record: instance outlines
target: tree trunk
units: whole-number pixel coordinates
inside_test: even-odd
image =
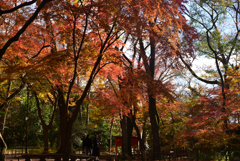
[[[152,135],[153,143],[153,149],[152,153],[153,159],[158,159],[160,155],[160,146],[159,127],[157,121],[158,116],[156,108],[156,100],[154,96],[154,92],[155,76],[155,62],[156,54],[155,47],[156,49],[156,44],[154,36],[155,35],[153,29],[150,29],[150,37],[149,35],[150,43],[150,58],[148,61],[147,55],[145,51],[145,49],[142,38],[140,37],[139,36],[140,42],[139,40],[140,49],[141,49],[140,53],[142,57],[145,69],[147,74],[149,74],[149,80],[145,83],[147,83],[148,94],[149,104],[149,114],[151,126]],[[154,24],[150,24],[151,26],[152,28]]]
[[[53,123],[50,127],[50,147],[53,147],[53,144],[54,137],[53,133],[54,125]]]
[[[5,153],[6,149],[7,151],[7,146],[3,138],[1,132],[0,135],[0,146],[1,150],[0,157],[0,161],[5,161],[6,158]]]
[[[3,111],[4,109],[4,113],[3,117],[0,117],[0,126],[1,134],[3,134],[5,125],[6,118],[9,106],[9,104],[7,104],[7,108],[5,109],[4,107]]]
[[[86,107],[86,126],[88,126],[89,122],[89,102]],[[90,86],[89,89],[87,96],[90,101]]]
[[[127,145],[128,143],[127,148],[127,152],[128,156],[132,156],[132,151],[131,147],[132,139],[132,135],[133,127],[131,119],[128,117],[127,118]]]
[[[66,139],[67,133],[66,135],[67,131],[67,113],[64,114],[63,112],[60,112],[60,145],[59,149],[57,153],[63,153],[64,151],[64,147],[66,147]]]
[[[110,130],[110,137],[109,141],[110,139],[109,144],[109,152],[111,156],[112,143],[112,128],[113,130],[114,117],[113,117],[111,121]]]
[[[56,153],[63,154],[63,161],[69,161],[70,154],[72,149],[71,146],[71,130],[73,125],[73,121],[74,123],[75,119],[70,119],[68,113],[68,107],[64,101],[63,93],[60,90],[59,93],[59,97],[58,101],[60,118],[60,141],[61,141],[59,149]]]
[[[28,153],[28,149],[27,151],[28,147],[28,137],[29,123],[28,125],[29,121],[28,123],[29,115],[29,90],[27,87],[27,111],[25,121],[26,119],[26,132],[25,147],[25,153]]]
[[[123,119],[121,120],[122,130],[122,154],[124,158],[127,156],[132,156],[131,147],[132,138],[132,134],[133,128],[131,120],[128,116],[124,115],[123,114]]]
[[[72,122],[68,121],[67,121],[59,127],[61,127],[60,133],[61,132],[60,134],[61,138],[60,137],[61,142],[60,147],[57,153],[62,154],[63,154],[63,161],[69,161],[69,159],[71,152],[72,148],[71,147],[71,134],[72,124],[73,126]]]
[[[159,157],[160,153],[160,141],[159,132],[159,128],[156,118],[157,113],[156,108],[156,101],[150,94],[149,97],[149,113],[150,117],[151,129],[153,140],[153,155],[152,153],[153,159],[157,159]]]
[[[89,122],[89,104],[87,104],[86,109],[86,126],[88,126]]]
[[[46,127],[44,127],[44,149],[43,154],[48,154],[49,152],[48,140],[48,136],[49,128],[48,126]]]
[[[65,147],[63,147],[63,161],[69,161],[69,158],[72,151],[70,150],[72,150],[71,145],[71,132],[72,126],[70,125],[68,126],[67,127],[65,133],[65,137],[66,135],[65,139],[61,139],[61,143],[62,142],[64,141],[65,143]]]
[[[141,155],[142,161],[144,161],[146,160],[146,154],[144,142],[143,136],[141,136],[140,131],[136,124],[136,119],[135,115],[132,115],[132,119],[133,127],[135,128],[138,138],[140,145],[140,149],[142,156]]]
[[[50,128],[52,127],[53,121],[54,116],[57,104],[56,105],[56,101],[54,105],[54,110],[51,117],[49,124],[47,126],[43,118],[41,113],[40,102],[37,96],[36,92],[33,92],[34,95],[36,100],[36,103],[38,111],[38,115],[41,121],[44,132],[44,148],[43,153],[45,154],[49,153],[48,137],[48,133]]]
[[[152,86],[148,85],[148,89],[149,105],[149,112],[151,127],[153,142],[153,159],[158,159],[160,155],[160,142],[159,131],[159,127],[156,119],[158,115],[157,113],[156,106],[156,100],[152,94],[151,95],[153,89],[150,89],[154,87],[155,86]],[[149,69],[150,69],[150,73],[149,73],[152,79],[152,83],[154,84],[155,68],[155,59],[156,55],[155,50],[155,44],[154,33],[151,29],[150,34],[151,54]]]
[[[128,147],[127,140],[128,142],[127,135],[127,116],[125,115],[123,115],[123,117],[121,121],[122,135],[122,156],[125,157],[128,152],[127,149],[128,151]]]
[[[79,121],[82,121],[82,105],[80,106],[79,115]]]
[[[0,161],[5,161],[6,157],[5,159],[5,151],[7,150],[7,146],[2,135],[4,131],[5,122],[8,108],[8,106],[6,110],[3,108],[4,112],[5,110],[4,116],[0,118],[1,120],[0,125],[1,123],[1,125],[0,129],[1,127],[0,140],[0,147],[1,151],[0,156]]]

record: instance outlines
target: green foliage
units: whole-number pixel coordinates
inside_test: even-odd
[[[27,107],[26,103],[27,98],[24,95],[24,93],[22,93],[22,100],[18,102],[18,106],[16,107],[10,107],[10,112],[7,117],[6,123],[6,127],[7,127],[4,132],[4,137],[8,146],[12,147],[13,146],[18,146],[25,145],[26,129],[26,115]],[[31,98],[29,101],[29,112],[28,123],[29,127],[28,134],[28,144],[34,146],[38,144],[38,140],[40,145],[42,141],[40,141],[42,136],[41,131],[42,129],[36,111],[36,107],[34,107],[34,99]]]
[[[92,118],[92,120],[88,126],[86,126],[85,119],[81,120],[82,121],[76,120],[75,122],[72,131],[72,142],[75,150],[76,149],[81,149],[83,139],[88,135],[90,135],[91,139],[92,139],[92,141],[96,134],[97,135],[99,136],[100,146],[102,149],[107,150],[109,149],[110,130],[110,124],[105,120],[104,120],[100,122],[99,121],[97,122],[94,121],[94,118]],[[116,135],[116,130],[115,133]]]
[[[198,31],[199,35],[199,40],[195,40],[197,41],[195,43],[197,48],[200,55],[203,55],[209,58],[214,58],[214,54],[209,47],[209,46],[206,33],[208,30],[210,40],[209,42],[210,44],[216,52],[223,53],[230,50],[231,45],[228,44],[234,43],[233,42],[235,38],[228,32],[230,25],[232,27],[231,23],[233,23],[231,19],[228,18],[231,17],[230,11],[228,12],[227,13],[227,8],[229,8],[233,6],[233,5],[232,1],[219,0],[215,1],[203,0],[199,1],[195,0],[192,0],[190,4],[190,11],[189,15],[190,19],[190,24],[195,27]]]
[[[7,118],[6,123],[6,127],[4,133],[4,137],[8,146],[10,147],[17,146],[21,146],[25,145],[26,131],[27,121],[26,123],[27,105],[27,99],[26,92],[22,90],[21,95],[21,100],[19,100],[16,107],[10,105],[10,107]],[[43,129],[40,120],[38,116],[35,98],[30,95],[29,104],[28,125],[29,126],[28,131],[28,145],[31,146],[36,146],[43,147]],[[56,123],[54,121],[54,125],[50,130],[49,138],[51,139],[51,145],[57,146],[56,141],[57,143],[57,137],[56,133],[57,133]],[[43,112],[43,116],[45,120],[49,119],[49,113],[50,115],[52,109],[46,106]],[[53,136],[55,135],[56,137]]]

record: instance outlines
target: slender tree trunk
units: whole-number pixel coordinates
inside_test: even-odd
[[[132,137],[133,125],[131,120],[128,116],[127,119],[127,145],[128,143],[127,148],[127,152],[128,156],[132,156],[132,148],[131,150]]]
[[[2,117],[0,117],[0,124],[1,134],[5,133],[4,132],[4,130],[6,119],[9,106],[9,104],[7,104],[7,108],[3,110],[6,112],[4,112],[4,116]]]
[[[7,146],[2,135],[3,135],[4,131],[5,122],[9,106],[9,103],[7,103],[7,108],[5,108],[7,109],[3,108],[4,112],[4,116],[0,118],[1,119],[0,122],[1,127],[0,128],[1,128],[0,139],[0,146],[1,150],[0,157],[0,161],[5,161],[6,159],[5,153],[7,149]],[[8,92],[6,93],[9,93],[11,88],[11,81],[9,81],[9,82]],[[9,95],[10,94],[7,94],[7,98]]]
[[[29,91],[27,87],[27,106],[26,121],[26,133],[25,148],[25,153],[29,152],[27,151],[28,145],[28,131],[29,127],[28,123],[29,113]]]
[[[4,130],[5,122],[4,120],[6,119],[7,109],[6,112],[5,112],[3,117],[1,119],[1,123],[0,121],[2,128],[1,126],[0,141],[0,152],[1,150],[0,157],[0,161],[5,161],[6,157],[5,158],[5,153],[7,149],[7,146],[2,135]]]
[[[3,107],[4,112],[5,111],[4,115],[1,119],[1,123],[0,121],[1,127],[1,131],[0,136],[1,134],[0,139],[0,151],[1,149],[0,157],[0,161],[5,161],[6,157],[5,158],[5,153],[7,149],[7,146],[2,135],[4,131],[5,122],[7,114],[8,108],[8,107],[7,105],[7,109],[4,109]]]
[[[7,112],[9,105],[9,101],[24,88],[26,84],[27,83],[23,82],[22,83],[18,89],[14,92],[11,94],[10,95],[11,87],[12,84],[11,79],[8,83],[8,88],[6,97],[6,101],[4,103],[0,105],[0,109],[5,109],[2,107],[6,107],[6,111],[3,119],[1,132],[3,133],[0,133],[0,146],[1,150],[0,157],[0,161],[4,161],[5,159],[5,151],[7,150],[7,146],[4,140],[2,135],[3,135],[5,123]],[[23,140],[24,142],[24,138],[23,136]]]
[[[80,106],[79,115],[79,121],[82,121],[82,105]]]
[[[156,101],[155,97],[151,94],[151,90],[152,90],[148,85],[149,106],[149,113],[151,125],[152,136],[153,138],[153,158],[155,159],[159,158],[160,152],[160,142],[159,131],[159,127],[156,119],[158,116],[156,108]],[[150,74],[152,79],[152,83],[154,83],[155,69],[155,43],[154,34],[152,30],[150,33],[151,55],[149,68],[151,73]]]
[[[159,128],[156,118],[156,101],[150,94],[149,96],[149,110],[151,126],[151,130],[153,139],[153,154],[152,154],[154,159],[158,158],[160,153],[160,141],[159,132]]]
[[[88,126],[89,122],[89,104],[87,104],[86,109],[86,126]]]
[[[156,53],[155,49],[156,44],[154,36],[154,32],[153,29],[150,29],[150,58],[148,61],[147,56],[145,50],[145,49],[141,36],[138,38],[140,39],[139,43],[141,51],[140,52],[141,55],[143,60],[145,69],[146,71],[149,75],[149,80],[145,83],[147,83],[148,92],[149,106],[149,114],[151,126],[152,135],[153,143],[153,152],[152,150],[153,159],[158,159],[160,155],[160,146],[159,127],[157,121],[158,115],[156,107],[156,100],[153,93],[154,89],[155,67],[155,63]]]
[[[89,122],[89,104],[87,104],[86,109],[86,126],[88,126]],[[90,101],[90,87],[87,95],[87,96]]]
[[[138,137],[138,140],[140,144],[140,149],[142,156],[141,155],[142,161],[144,161],[146,160],[146,154],[144,142],[143,136],[141,136],[140,131],[137,125],[136,124],[136,117],[137,116],[133,115],[132,116],[133,127],[134,127]]]
[[[5,161],[6,158],[5,153],[7,149],[7,146],[3,138],[1,132],[0,134],[0,144],[1,152],[0,157],[0,161]]]
[[[48,140],[48,136],[49,128],[47,125],[45,128],[44,126],[44,149],[43,153],[46,154],[50,153],[49,152]]]
[[[57,101],[58,100],[55,100],[56,102],[54,104],[54,108],[49,124],[47,125],[44,120],[41,113],[40,102],[37,96],[36,92],[33,92],[34,95],[36,100],[36,103],[38,111],[38,115],[41,121],[44,133],[44,148],[43,153],[48,154],[46,153],[50,153],[49,152],[48,137],[49,129],[52,128],[53,120],[54,117],[57,104],[56,105]],[[56,97],[54,98],[56,99]]]
[[[53,123],[50,127],[50,147],[53,147],[53,144],[54,137],[53,133],[54,125]]]
[[[113,117],[111,121],[110,130],[110,137],[109,141],[110,139],[109,144],[109,152],[111,156],[112,142],[112,133],[113,129],[114,117]]]

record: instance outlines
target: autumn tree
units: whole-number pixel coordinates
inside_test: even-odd
[[[171,2],[176,6],[167,8],[169,2],[144,1],[144,2],[129,1],[124,8],[124,14],[129,15],[125,20],[127,24],[131,24],[131,28],[125,27],[126,32],[131,36],[133,41],[128,41],[134,45],[132,51],[135,51],[132,58],[128,61],[126,60],[127,67],[129,71],[136,66],[139,69],[146,72],[141,75],[145,78],[143,80],[147,88],[149,107],[149,112],[151,123],[153,142],[153,156],[154,158],[158,157],[160,150],[159,125],[158,126],[159,118],[156,106],[156,98],[158,93],[162,93],[160,95],[172,100],[173,98],[165,83],[159,76],[164,73],[164,70],[161,71],[161,67],[167,66],[173,68],[182,67],[177,63],[178,58],[176,54],[178,47],[187,52],[183,54],[190,54],[191,57],[193,53],[192,39],[196,38],[196,34],[195,30],[187,25],[185,18],[181,15],[185,9],[182,2]],[[130,86],[125,87],[130,89],[132,81],[131,80],[136,78],[125,77]],[[132,72],[125,72],[132,76],[134,75]],[[178,34],[181,30],[182,34]],[[133,98],[129,96],[130,100]],[[124,96],[127,97],[126,93]],[[135,61],[136,63],[131,63]]]
[[[232,131],[231,118],[236,114],[238,110],[238,106],[230,106],[234,103],[235,96],[230,94],[235,88],[235,83],[238,78],[239,54],[239,5],[239,1],[222,1],[220,0],[215,2],[209,1],[198,1],[192,0],[190,4],[190,13],[186,15],[188,15],[191,20],[191,24],[198,29],[199,36],[199,40],[195,42],[197,49],[198,55],[211,59],[213,63],[206,68],[201,71],[204,76],[200,76],[196,71],[194,71],[186,61],[190,60],[185,57],[180,57],[182,61],[189,70],[194,77],[201,82],[211,85],[215,85],[218,89],[215,88],[215,92],[212,93],[212,97],[208,99],[209,103],[201,106],[203,108],[207,108],[209,113],[211,112],[210,107],[215,108],[216,113],[218,113],[219,124],[221,125],[223,121],[222,127],[225,132]],[[214,102],[217,101],[219,102],[215,104],[209,102]],[[228,30],[230,26],[231,30]],[[201,112],[199,115],[203,115]]]
[[[192,38],[196,38],[196,34],[194,30],[186,24],[186,20],[182,14],[185,9],[183,2],[169,1],[144,1],[138,2],[134,1],[130,1],[126,11],[130,16],[132,21],[132,27],[127,31],[137,40],[137,44],[138,58],[140,63],[139,67],[143,69],[146,73],[145,78],[146,76],[145,82],[147,86],[149,106],[149,113],[151,124],[152,133],[153,141],[153,158],[158,158],[160,151],[159,125],[158,124],[159,117],[156,106],[156,93],[155,88],[157,85],[161,86],[162,93],[171,100],[172,97],[169,90],[165,88],[161,79],[157,79],[160,74],[158,72],[164,60],[169,58],[170,59],[177,60],[176,54],[177,49],[180,47],[189,52],[183,54],[191,54],[188,56],[191,56],[193,48],[191,42]],[[182,40],[189,45],[178,45]],[[177,67],[177,61],[173,66]]]
[[[103,1],[99,2],[85,1],[73,2],[69,1],[61,2],[55,1],[51,7],[43,11],[37,20],[37,22],[28,28],[28,32],[22,36],[20,42],[17,46],[13,46],[17,54],[16,58],[21,58],[22,64],[19,64],[15,70],[21,71],[24,73],[28,73],[28,83],[33,86],[35,85],[34,81],[42,82],[42,78],[47,80],[57,88],[58,92],[58,105],[60,113],[60,125],[61,143],[59,153],[64,153],[64,159],[67,159],[70,153],[70,141],[72,125],[76,118],[83,101],[86,96],[95,77],[99,71],[110,58],[118,55],[119,53],[114,46],[118,46],[116,42],[122,34],[121,30],[118,29],[116,11],[114,7],[118,2]],[[29,45],[32,39],[26,39],[30,36],[35,35],[35,40],[39,43],[33,43],[35,48]],[[86,86],[82,88],[78,87],[79,77],[86,77],[82,81]],[[30,5],[32,3],[24,3],[22,6]],[[101,64],[102,59],[106,62]],[[38,104],[37,94],[35,94],[36,98]],[[13,38],[19,37],[19,34]],[[43,0],[43,4],[47,2]],[[32,9],[30,6],[28,10]],[[3,49],[5,50],[5,45]]]
[[[110,2],[103,1],[99,2],[86,1],[77,3],[75,2],[67,1],[54,5],[51,9],[51,15],[49,10],[42,14],[44,19],[48,16],[51,25],[47,27],[52,27],[52,33],[53,37],[51,47],[51,51],[49,54],[49,50],[45,50],[46,55],[42,56],[43,53],[37,56],[39,57],[37,66],[34,66],[34,60],[30,67],[40,71],[44,68],[46,75],[51,83],[53,83],[57,89],[58,95],[58,104],[60,116],[60,126],[61,144],[58,152],[64,154],[64,160],[68,159],[70,154],[71,146],[70,140],[71,136],[71,128],[78,115],[81,106],[89,90],[94,79],[99,71],[111,57],[116,57],[119,53],[113,46],[118,46],[117,41],[123,32],[117,28],[116,16],[112,16],[113,10],[109,10]],[[78,83],[79,83],[78,77],[85,77],[82,83],[86,85],[79,89]],[[105,16],[109,14],[109,18]],[[53,61],[57,64],[52,64]]]
[[[0,25],[1,30],[0,35],[1,35],[0,52],[0,59],[2,60],[4,55],[5,56],[11,56],[12,52],[14,49],[13,48],[19,45],[19,40],[20,38],[27,29],[33,22],[41,11],[51,0],[46,0],[40,1],[34,0],[26,2],[24,2],[16,0],[17,1],[4,1],[0,2],[1,6],[0,11],[0,16],[1,16],[0,20],[1,26]],[[16,91],[11,94],[8,93],[6,98],[4,102],[2,102],[2,107],[6,106],[9,101],[10,100],[24,87],[26,83],[22,81],[22,84]],[[8,81],[8,89],[11,89],[12,79],[4,80],[6,78],[2,77],[3,78],[2,81]],[[12,61],[11,63],[6,65],[10,67],[12,65]],[[19,77],[23,79],[24,79],[24,75],[23,75]],[[4,59],[5,64],[7,63],[6,59],[5,61]]]

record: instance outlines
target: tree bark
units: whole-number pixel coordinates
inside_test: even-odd
[[[48,139],[48,135],[49,129],[48,127],[44,127],[44,149],[43,153],[45,154],[49,153]]]
[[[65,102],[63,95],[63,93],[59,87],[58,91],[59,95],[58,103],[59,107],[60,123],[60,146],[57,152],[59,154],[63,154],[63,161],[69,161],[70,154],[72,149],[71,146],[71,136],[72,132],[71,130],[74,122],[76,118],[76,117],[70,119],[68,113],[68,107]],[[79,112],[80,111],[77,111],[77,115]]]
[[[125,157],[126,157],[126,156],[128,152],[127,149],[128,151],[128,147],[127,140],[128,142],[127,135],[127,116],[125,115],[123,115],[123,117],[121,121],[122,135],[122,156]]]
[[[79,121],[82,121],[82,111],[83,109],[81,104],[79,112]]]
[[[160,151],[160,141],[159,132],[159,128],[156,118],[156,101],[150,94],[149,97],[149,113],[151,126],[151,130],[153,139],[153,155],[152,153],[153,159],[157,159],[159,157]]]
[[[67,137],[66,139],[67,127],[67,123],[68,119],[67,118],[68,110],[65,104],[63,94],[61,90],[61,89],[58,90],[59,96],[58,104],[59,106],[60,124],[60,146],[57,153],[64,153],[64,147],[66,147],[66,141]]]
[[[72,125],[69,121],[66,125],[65,123],[65,128],[64,132],[62,129],[61,134],[61,143],[58,153],[64,154],[63,155],[63,161],[69,161],[69,159],[71,152],[72,148],[71,147],[71,138],[72,130],[71,132],[72,126]]]
[[[132,151],[131,146],[132,140],[132,136],[133,126],[132,121],[127,115],[127,145],[128,143],[127,148],[127,152],[128,156],[132,156]]]
[[[142,161],[145,161],[146,159],[146,154],[144,142],[143,136],[141,136],[140,131],[136,123],[136,116],[134,115],[132,115],[132,120],[133,126],[137,134],[138,140],[140,144],[140,149],[142,156],[141,157]]]
[[[1,132],[0,135],[0,146],[1,150],[0,157],[0,161],[5,161],[6,158],[5,153],[6,149],[7,151],[7,146],[3,138]]]
[[[113,117],[111,121],[110,129],[110,133],[109,146],[109,152],[111,156],[112,142],[112,133],[113,129],[114,117]]]
[[[122,154],[124,158],[128,156],[132,156],[131,148],[132,136],[133,126],[131,120],[127,115],[123,115],[123,119],[121,120],[122,132]]]
[[[89,122],[89,104],[87,104],[86,109],[86,126],[88,126]]]

